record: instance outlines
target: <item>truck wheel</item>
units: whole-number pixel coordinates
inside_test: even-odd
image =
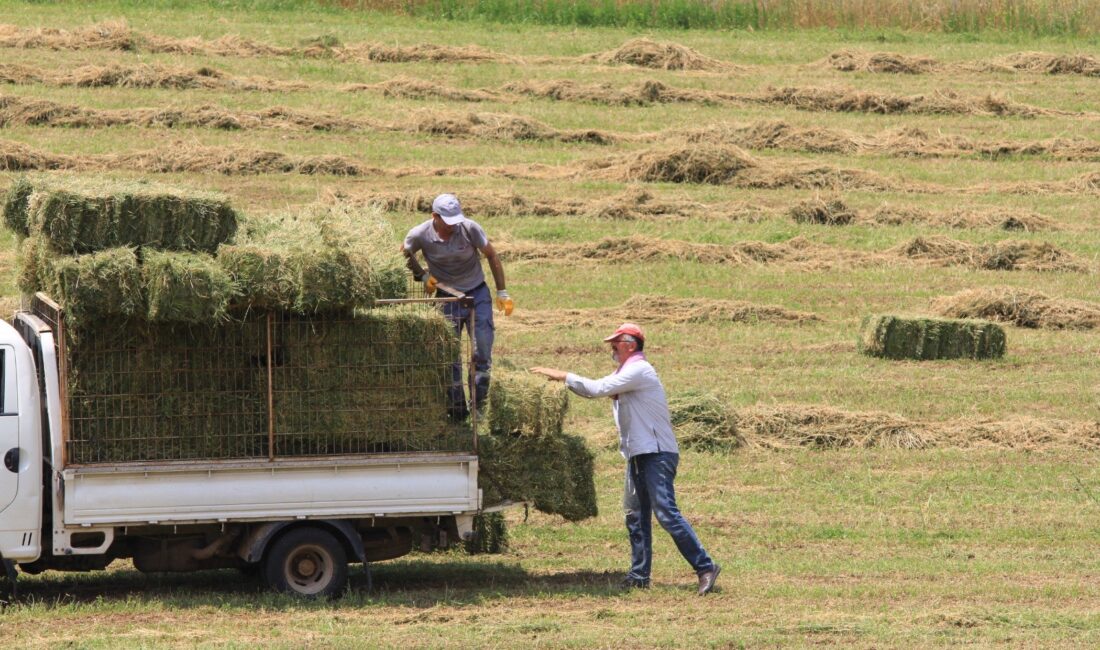
[[[311,598],[331,597],[342,591],[347,582],[348,568],[346,553],[339,541],[330,532],[317,528],[310,527],[292,529],[277,539],[267,553],[264,562],[264,575],[268,585],[278,591]]]

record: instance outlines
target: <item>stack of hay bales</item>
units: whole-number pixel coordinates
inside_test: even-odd
[[[69,462],[80,463],[268,456],[268,376],[276,403],[276,453],[281,455],[460,449],[467,447],[446,421],[446,388],[460,348],[452,327],[438,311],[429,309],[369,309],[377,299],[404,296],[406,275],[394,239],[381,215],[331,208],[259,221],[242,220],[221,196],[146,183],[93,181],[45,175],[16,180],[3,203],[4,223],[22,239],[20,286],[27,294],[42,290],[62,305],[68,327]],[[277,313],[272,368],[268,368],[266,313]]]
[[[937,359],[990,359],[1003,357],[1006,349],[1006,336],[1003,328],[996,324],[982,320],[905,317],[893,315],[871,315],[864,319],[858,343],[859,350],[866,355],[892,359],[930,360]]]
[[[533,502],[535,508],[546,513],[560,515],[570,521],[578,521],[598,514],[594,482],[593,456],[581,437],[563,433],[562,428],[568,405],[568,391],[562,384],[514,371],[495,371],[490,394],[489,435],[480,438],[479,470],[486,504],[507,500]]]

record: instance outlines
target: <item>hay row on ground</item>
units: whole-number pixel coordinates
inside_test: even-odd
[[[878,314],[866,317],[862,323],[858,340],[858,351],[864,355],[896,360],[991,359],[1003,357],[1006,349],[1006,334],[1001,326],[985,320],[945,319]]]
[[[986,448],[1036,451],[1070,449],[1100,450],[1100,423],[1019,417],[1001,420],[968,418],[939,422],[916,420],[894,414],[879,412],[853,412],[829,407],[802,405],[759,405],[737,408],[730,406],[728,400],[711,393],[688,393],[670,398],[670,411],[681,446],[702,451],[725,452],[740,448],[757,448],[781,450],[803,447],[831,449],[842,448],[888,448],[911,449],[940,448]]]
[[[869,213],[850,208],[841,198],[813,198],[799,202],[788,209],[787,214],[794,221],[800,223],[836,226],[853,224],[890,226],[920,224],[957,228],[995,228],[1010,231],[1033,232],[1059,230],[1058,225],[1050,219],[1037,213],[996,208],[981,210],[962,208],[954,208],[944,212],[935,212],[919,208],[884,205]]]
[[[1018,240],[1005,240],[993,243],[977,245],[941,236],[915,237],[887,251],[896,256],[943,266],[959,265],[982,270],[1007,270],[1065,272],[1086,272],[1090,269],[1083,260],[1049,243]]]
[[[636,38],[628,41],[613,50],[581,56],[577,61],[584,62],[594,62],[606,65],[630,65],[651,69],[732,72],[741,68],[728,62],[722,61],[706,56],[691,48],[676,43],[654,41],[647,38]]]
[[[1026,72],[1046,74],[1072,74],[1095,77],[1100,76],[1100,58],[1090,55],[1055,54],[1040,52],[1021,52],[986,61],[944,63],[928,57],[907,55],[891,52],[871,52],[852,50],[841,50],[830,54],[813,65],[846,72],[860,72],[906,74],[918,74],[948,72]]]
[[[796,237],[781,243],[750,241],[727,245],[700,243],[632,236],[604,238],[598,241],[570,243],[545,243],[513,241],[501,246],[501,256],[511,260],[532,260],[562,262],[607,261],[630,263],[664,260],[691,261],[706,264],[726,264],[740,266],[759,264],[782,264],[814,269],[892,264],[903,262],[965,267],[987,270],[1017,270],[1063,272],[1088,272],[1089,266],[1074,256],[1048,243],[1011,240],[982,245],[976,245],[940,236],[916,238],[883,252],[869,252],[839,248],[811,242],[803,237]]]
[[[133,65],[81,66],[68,71],[48,70],[20,64],[0,64],[0,83],[21,85],[38,84],[59,87],[96,87],[178,89],[216,89],[220,90],[281,92],[311,89],[310,83],[277,80],[258,76],[235,76],[210,67],[186,68],[146,64]]]
[[[950,296],[943,296],[933,300],[931,309],[940,315],[952,318],[975,318],[1003,322],[1026,328],[1085,330],[1100,327],[1100,304],[1087,301],[1050,297],[1041,292],[1014,287],[990,287],[981,289],[965,290]]]
[[[776,323],[799,324],[822,321],[821,317],[811,313],[769,304],[759,304],[746,301],[719,299],[676,298],[667,296],[635,295],[618,305],[604,308],[539,310],[517,310],[512,317],[499,323],[497,327],[510,328],[515,327],[536,329],[561,327],[580,322],[618,322],[631,321],[716,324],[725,323]]]

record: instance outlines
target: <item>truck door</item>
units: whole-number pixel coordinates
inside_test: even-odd
[[[3,465],[0,469],[0,511],[4,510],[15,498],[18,490],[19,450],[19,425],[17,391],[17,376],[15,370],[15,354],[12,346],[0,345],[0,398],[2,402],[0,406],[0,460]]]

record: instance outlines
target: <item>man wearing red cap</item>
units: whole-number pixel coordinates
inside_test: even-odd
[[[679,551],[698,575],[698,595],[705,595],[712,590],[721,568],[712,560],[681,513],[675,501],[674,483],[679,457],[677,442],[671,425],[666,394],[657,373],[643,353],[645,338],[641,328],[632,323],[624,323],[611,335],[603,340],[610,343],[618,368],[611,375],[595,380],[552,368],[536,367],[530,371],[564,383],[571,391],[585,398],[610,397],[615,421],[620,435],[620,451],[627,461],[624,501],[625,520],[632,548],[632,567],[622,582],[626,588],[645,588],[649,586],[652,560],[652,534],[651,521],[653,514],[673,539]]]

